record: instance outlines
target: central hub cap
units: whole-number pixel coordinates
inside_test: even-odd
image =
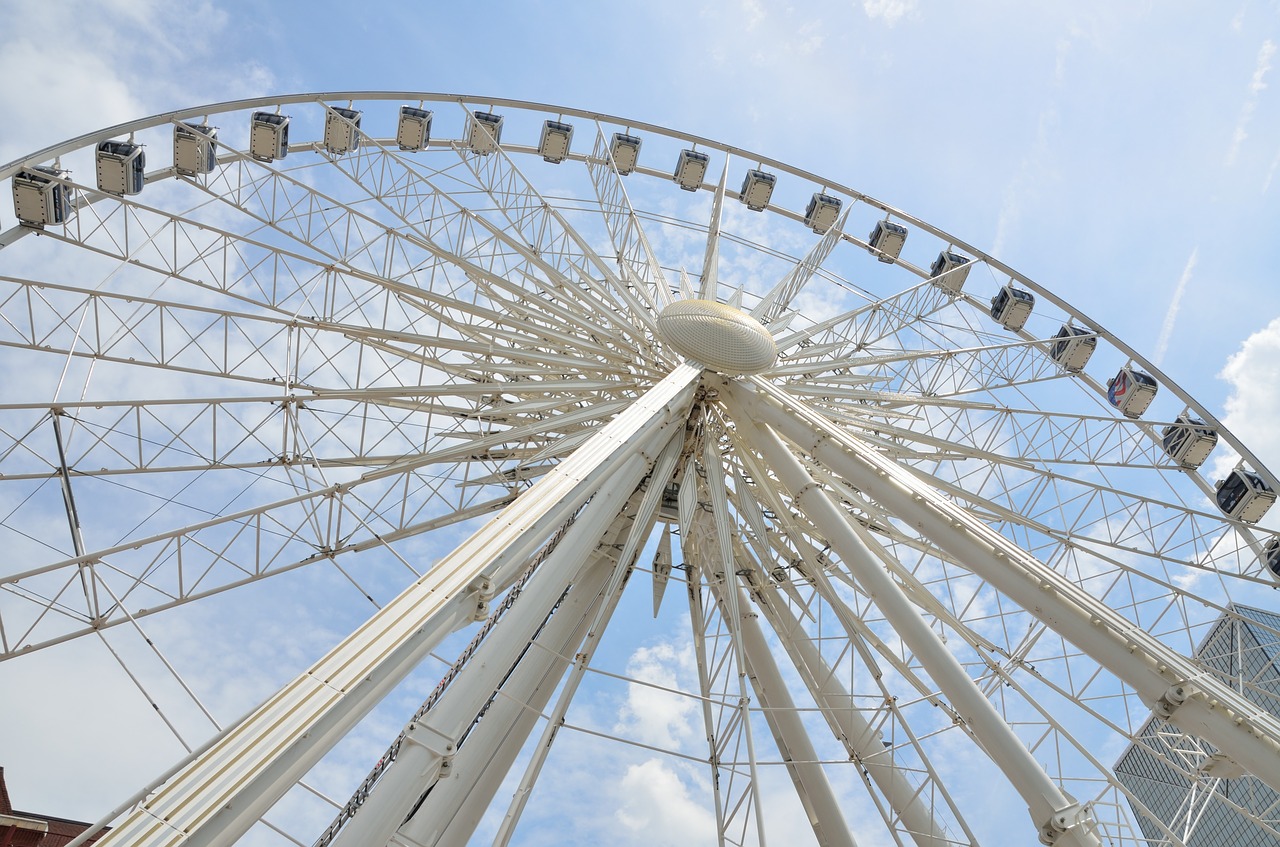
[[[695,299],[674,302],[665,308],[657,318],[658,332],[662,339],[676,351],[717,372],[734,375],[756,374],[771,367],[777,358],[777,347],[770,333],[759,321],[736,308],[716,301]]]

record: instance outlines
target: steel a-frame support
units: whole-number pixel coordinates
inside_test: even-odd
[[[1068,795],[1050,778],[898,585],[851,526],[848,516],[837,506],[780,438],[770,428],[756,425],[741,396],[746,393],[735,387],[730,392],[730,406],[740,429],[754,430],[749,439],[791,496],[793,507],[804,512],[837,554],[935,683],[970,727],[979,742],[1025,802],[1043,843],[1064,847],[1100,847],[1095,824],[1085,808]]]
[[[449,633],[474,618],[478,595],[511,583],[519,567],[552,531],[576,511],[634,456],[649,464],[686,419],[701,374],[698,368],[682,364],[592,437],[585,444],[327,654],[160,786],[97,843],[107,847],[143,845],[221,845],[233,843]]]
[[[855,841],[803,723],[757,619],[739,582],[738,565],[734,555],[734,526],[727,503],[727,481],[719,452],[709,437],[704,446],[702,461],[716,530],[716,556],[708,576],[708,584],[738,648],[736,657],[759,703],[813,830],[821,847],[855,847]]]
[[[650,533],[665,479],[669,478],[684,441],[684,432],[676,432],[653,466],[649,485],[626,500],[627,486],[641,482],[633,475],[615,474],[608,486],[615,496],[603,499],[604,489],[588,504],[574,526],[584,525],[580,538],[565,538],[564,555],[587,563],[534,639],[524,639],[517,633],[503,633],[502,644],[521,654],[507,677],[454,757],[450,779],[436,784],[418,810],[400,826],[390,843],[422,847],[467,843],[567,669],[573,667],[526,772],[524,798],[533,787],[539,769],[532,766],[544,758],[625,585],[636,554]],[[585,527],[591,523],[601,524],[612,513],[612,521],[603,533]],[[545,572],[553,593],[561,588],[552,568]],[[503,822],[513,829],[519,812]],[[352,845],[371,842],[356,839]],[[501,831],[494,843],[502,843]]]
[[[524,773],[514,792],[507,811],[494,838],[494,847],[505,847],[510,842],[574,697],[585,675],[631,572],[636,555],[651,534],[656,521],[666,483],[671,477],[682,452],[684,439],[679,437],[671,441],[655,464],[629,532],[625,534],[614,570],[604,591],[603,602],[599,605],[573,658],[572,667],[562,686],[555,705],[548,715],[541,737],[532,751]],[[669,546],[669,537],[664,533],[664,538]]]
[[[958,841],[948,836],[920,795],[920,788],[912,782],[902,770],[886,759],[882,733],[870,724],[812,640],[804,630],[799,619],[790,610],[775,587],[766,583],[762,588],[763,601],[757,606],[775,632],[822,714],[851,757],[860,762],[868,777],[882,792],[886,801],[918,847],[953,847]],[[849,638],[859,638],[858,632],[849,632]]]
[[[1196,663],[1166,645],[920,481],[807,406],[762,380],[753,380],[754,392],[738,385],[728,391],[759,420],[772,427],[902,519],[907,520],[933,542],[1134,689],[1162,717],[1185,732],[1209,741],[1221,752],[1274,789],[1280,792],[1280,720],[1254,705]]]
[[[411,844],[464,843],[470,835],[443,837],[446,828],[467,824],[457,817],[474,784],[483,777],[501,779],[507,768],[495,766],[494,757],[515,756],[538,711],[522,715],[520,705],[532,701],[536,709],[550,695],[569,660],[561,658],[567,648],[570,656],[582,639],[581,620],[596,607],[616,557],[600,550],[601,541],[630,526],[632,516],[623,512],[631,489],[638,484],[646,471],[644,460],[633,456],[588,503],[561,542],[535,572],[523,592],[470,661],[471,667],[455,681],[438,703],[406,730],[400,752],[361,808],[331,842],[334,847],[361,847],[391,843]],[[507,738],[514,723],[519,738]],[[479,774],[476,769],[493,767],[491,773]]]
[[[855,847],[856,843],[814,747],[759,623],[753,614],[743,613],[738,628],[750,683],[795,786],[819,845],[823,847]],[[722,616],[728,613],[728,603],[720,597],[729,590],[738,592],[737,608],[749,608],[748,598],[735,583],[711,587],[721,605]]]

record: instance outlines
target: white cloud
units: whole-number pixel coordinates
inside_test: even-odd
[[[637,765],[630,766],[621,782],[621,793],[626,799],[625,805],[615,814],[618,822],[630,832],[643,835],[645,844],[653,846],[712,843],[715,838],[715,821],[708,809],[698,805],[690,799],[690,789],[673,769],[658,759],[649,759]]]
[[[891,27],[895,25],[905,17],[913,15],[917,12],[917,0],[863,0],[862,7],[865,14],[872,20],[879,20]]]
[[[1065,78],[1067,58],[1071,48],[1072,42],[1069,38],[1062,38],[1057,41],[1054,75],[1054,79],[1055,83],[1062,83]]]
[[[1248,137],[1247,128],[1256,110],[1260,93],[1267,87],[1265,77],[1271,68],[1271,62],[1277,48],[1272,40],[1268,39],[1262,43],[1250,83],[1247,96],[1239,117],[1226,158],[1226,164],[1229,166],[1234,164],[1242,144]]]
[[[6,117],[6,132],[0,143],[0,164],[49,145],[90,131],[171,108],[268,92],[275,76],[255,59],[239,59],[218,43],[227,32],[228,15],[208,2],[177,6],[149,0],[116,0],[95,4],[42,4],[21,0],[5,9],[10,20],[39,22],[38,26],[9,26],[0,36],[0,72],[6,79],[39,79],[39,86],[11,86],[0,94],[0,110]]]
[[[1175,288],[1170,304],[1165,316],[1152,360],[1155,365],[1159,366],[1162,362],[1170,341],[1180,306],[1180,302],[1196,266],[1198,255],[1198,245],[1192,252]]]
[[[1223,423],[1269,467],[1280,466],[1280,431],[1274,423],[1280,419],[1280,316],[1246,339],[1236,353],[1231,356],[1219,376],[1231,385],[1231,393],[1226,402]],[[1237,457],[1228,450],[1216,458],[1214,469],[1219,479],[1235,465]]]
[[[0,162],[7,162],[34,151],[27,146],[45,146],[96,127],[111,125],[128,116],[140,116],[145,113],[142,104],[108,62],[101,56],[78,51],[51,50],[49,44],[59,45],[57,39],[39,44],[26,40],[6,43],[0,49],[0,75],[9,80],[33,76],[42,77],[41,97],[19,96],[20,89],[12,89],[0,98],[8,126],[25,128],[21,133],[7,132],[0,142]]]
[[[802,56],[810,56],[820,50],[825,40],[825,27],[821,21],[814,21],[801,26],[797,32],[797,37],[791,46],[796,53]]]
[[[643,743],[662,748],[678,748],[682,743],[699,737],[695,724],[698,708],[694,700],[647,685],[628,685],[627,699],[619,713],[617,729],[634,737]],[[641,647],[633,653],[627,665],[628,676],[652,685],[686,690],[696,671],[691,645],[688,641],[678,646],[669,641],[650,647]]]

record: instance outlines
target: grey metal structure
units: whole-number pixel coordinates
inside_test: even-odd
[[[509,845],[546,836],[609,844],[678,811],[682,843],[841,845],[1191,845],[1099,751],[1166,743],[1161,765],[1199,785],[1203,774],[1280,791],[1280,719],[1258,700],[1253,670],[1194,649],[1222,628],[1280,634],[1280,621],[1251,611],[1270,602],[1275,576],[1260,558],[1278,536],[1262,522],[1278,480],[1209,410],[1097,321],[1042,285],[950,234],[835,180],[709,139],[610,115],[516,101],[416,92],[347,92],[264,98],[179,111],[91,133],[0,168],[9,191],[35,168],[67,206],[62,216],[30,213],[0,234],[0,355],[14,382],[0,404],[0,662],[37,663],[80,640],[95,641],[186,755],[106,817],[103,845]],[[235,721],[206,705],[208,691],[246,671],[245,654],[277,674],[278,690]],[[270,630],[271,613],[293,603],[346,633],[306,652]],[[1109,402],[1105,379],[1120,367],[1159,384],[1142,409]],[[1227,452],[1247,488],[1226,512],[1202,469]],[[1190,461],[1163,443],[1168,427],[1189,418],[1216,439]],[[1231,813],[1250,838],[1275,838],[1271,806],[1239,803]],[[990,301],[1000,291],[1035,303],[1012,319]],[[1073,356],[1055,351],[1063,327],[1086,327]],[[240,614],[256,602],[268,621]]]

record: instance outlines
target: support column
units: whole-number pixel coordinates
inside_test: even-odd
[[[709,572],[707,581],[712,590],[728,588],[719,592],[717,598],[721,605],[721,616],[731,636],[739,687],[739,706],[751,780],[750,788],[756,814],[756,827],[760,845],[765,845],[766,841],[758,771],[751,725],[748,668],[742,631],[743,616],[740,612],[739,593],[736,589],[737,577],[733,557],[733,530],[727,504],[727,484],[719,451],[714,438],[709,434],[704,437],[701,463],[706,476],[706,483],[715,522],[716,558],[708,556]]]
[[[74,551],[77,558],[83,559],[85,552],[82,530],[74,497],[69,468],[66,461],[63,436],[60,423],[63,412],[56,409],[52,415],[52,420],[59,462],[59,474],[67,517]],[[100,607],[98,600],[96,579],[93,573],[93,565],[82,561],[78,566],[79,574],[86,600],[87,610],[91,621],[97,621],[101,618]]]
[[[498,583],[589,498],[628,458],[655,454],[675,431],[682,430],[701,371],[682,364],[423,576],[293,682],[289,684],[151,795],[98,842],[103,847],[119,845],[220,845],[234,842],[436,646],[440,639],[475,614],[475,593]]]
[[[1100,847],[1091,816],[1049,777],[914,606],[851,527],[848,518],[809,475],[800,462],[773,431],[755,425],[734,390],[731,403],[739,429],[755,428],[750,440],[791,495],[794,508],[801,509],[816,526],[936,684],[969,725],[980,743],[1026,804],[1043,843],[1065,847]]]
[[[895,766],[886,763],[881,733],[870,725],[802,627],[799,621],[782,600],[776,588],[766,584],[766,601],[759,606],[784,647],[823,715],[850,755],[860,762],[919,847],[952,847],[954,840],[947,837],[943,828],[920,798],[920,790]],[[849,632],[849,638],[858,638],[857,632]]]
[[[331,847],[363,847],[386,844],[401,825],[417,820],[412,836],[416,841],[427,836],[434,822],[426,816],[419,818],[417,806],[451,767],[457,746],[490,697],[500,689],[517,690],[529,671],[519,669],[529,644],[540,634],[559,644],[567,638],[576,617],[573,609],[593,606],[609,572],[595,553],[610,526],[631,516],[620,517],[630,496],[647,471],[647,463],[639,456],[632,456],[593,497],[555,550],[539,567],[522,594],[437,706],[407,731],[399,757],[379,781],[360,810],[333,839]],[[564,614],[550,614],[562,595],[570,610]],[[594,566],[584,571],[589,559]]]
[[[563,686],[554,708],[549,715],[541,737],[532,754],[493,842],[495,847],[506,847],[514,833],[569,707],[619,600],[641,546],[651,535],[666,485],[678,463],[684,439],[673,439],[655,464],[633,525],[627,535],[605,593],[605,602],[599,607],[574,658],[574,666]],[[471,838],[471,831],[453,840],[460,843]],[[669,546],[669,535],[664,533],[663,540]]]
[[[751,684],[821,847],[856,847],[854,838],[811,741],[757,619],[754,615],[746,614],[740,617],[739,630],[748,673]],[[734,581],[725,585],[725,590],[738,592],[738,608],[748,608],[749,600]],[[727,614],[726,604],[721,600],[721,615]]]
[[[899,517],[915,526],[923,535],[1131,687],[1159,716],[1191,735],[1205,739],[1253,775],[1280,792],[1280,719],[1264,711],[1214,676],[1025,551],[952,502],[783,391],[761,380],[754,380],[755,392],[734,385],[729,392],[759,420],[765,421]]]

